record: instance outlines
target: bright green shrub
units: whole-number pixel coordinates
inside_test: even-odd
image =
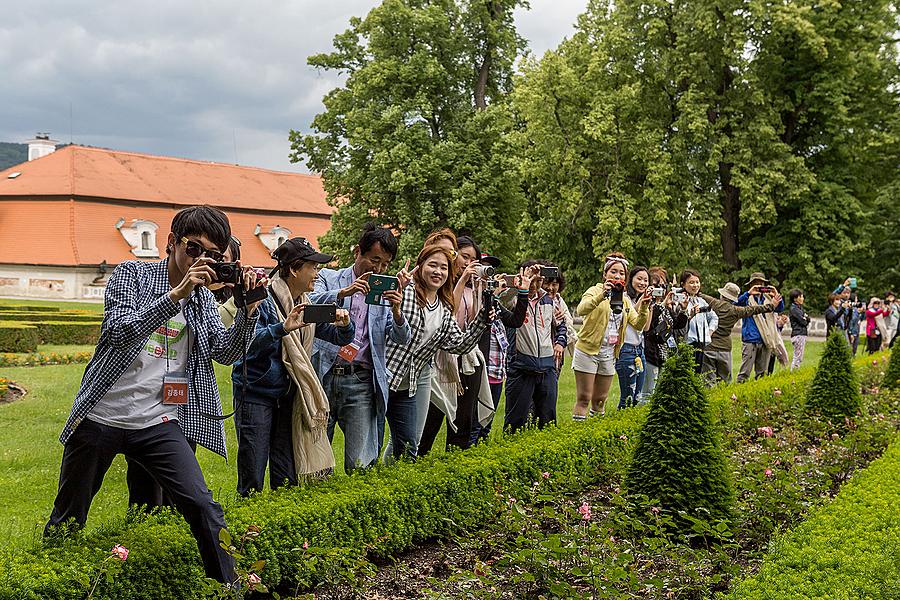
[[[36,322],[32,324],[37,328],[39,338],[43,344],[74,345],[96,344],[99,338],[101,325],[100,321],[88,322],[76,322],[52,321],[50,322]]]
[[[892,389],[900,389],[900,342],[895,343],[891,351],[888,366],[883,379],[882,384],[885,388]]]
[[[84,322],[90,322],[97,321],[102,319],[102,315],[85,311],[58,311],[54,312],[38,311],[19,312],[17,311],[8,311],[4,312],[0,312],[0,321],[37,322],[61,321]]]
[[[655,390],[650,400],[649,414],[641,431],[625,481],[625,487],[629,495],[636,496],[644,495],[665,509],[696,515],[698,509],[705,509],[712,520],[730,519],[734,501],[734,491],[725,457],[721,450],[719,436],[713,424],[710,408],[701,379],[694,369],[693,348],[683,344],[666,362]]]
[[[60,308],[57,306],[48,305],[44,306],[32,305],[0,305],[0,312],[10,311],[19,312],[27,311],[46,312],[59,312]]]
[[[9,352],[13,353],[24,352],[36,352],[39,341],[38,330],[33,325],[15,322],[0,321],[0,352]]]
[[[648,411],[643,406],[577,425],[524,431],[463,452],[430,456],[414,464],[399,464],[297,488],[284,488],[235,502],[226,508],[226,519],[232,532],[238,533],[255,523],[263,530],[247,553],[250,561],[261,557],[269,560],[262,574],[265,584],[290,586],[302,578],[313,582],[322,581],[339,557],[369,552],[382,557],[408,548],[411,544],[457,531],[478,529],[496,515],[493,509],[498,489],[505,494],[519,494],[548,470],[556,482],[570,481],[573,492],[610,471],[620,473],[627,468],[627,444],[619,436],[635,437]],[[113,545],[120,543],[132,551],[118,576],[110,582],[101,582],[94,598],[200,598],[202,571],[195,541],[180,515],[153,514],[133,523],[106,523],[103,527],[58,545],[36,547],[26,551],[0,549],[0,560],[5,572],[0,579],[0,600],[49,598],[60,599],[84,599],[86,586]],[[709,393],[713,413],[724,419],[752,419],[774,401],[799,405],[814,371],[808,368],[792,373],[782,373],[753,382],[717,388]],[[324,552],[315,566],[299,550],[305,541]],[[785,390],[784,395],[773,398],[773,387]],[[863,357],[856,364],[867,365],[872,359]],[[733,393],[741,399],[737,403],[730,400]]]
[[[850,347],[840,330],[834,329],[828,339],[825,349],[816,370],[815,375],[807,393],[806,408],[807,414],[816,414],[840,423],[846,417],[853,417],[860,408],[861,398],[858,379],[853,367]]]
[[[900,587],[900,476],[900,442],[895,442],[884,454],[843,488],[833,502],[825,506],[797,527],[773,543],[771,552],[757,575],[742,582],[729,597],[735,599],[884,598],[897,598]]]
[[[268,562],[262,576],[268,585],[294,582],[300,577],[321,577],[297,551],[307,540],[312,546],[385,556],[408,547],[413,543],[463,529],[475,529],[492,517],[498,487],[508,494],[520,493],[549,470],[561,481],[580,477],[580,485],[599,477],[605,469],[624,469],[627,451],[621,437],[634,435],[644,415],[644,410],[628,410],[575,427],[528,430],[464,452],[430,456],[416,463],[402,463],[312,485],[256,495],[228,507],[226,518],[232,531],[240,532],[253,523],[263,531],[246,554],[252,559],[265,558]],[[49,597],[56,598],[83,598],[86,591],[75,582],[94,575],[96,566],[117,542],[132,550],[118,578],[97,588],[96,598],[197,598],[200,575],[196,544],[183,520],[178,515],[153,515],[138,524],[107,527],[66,542],[29,553],[0,551],[0,560],[10,575],[0,579],[0,599]],[[320,572],[328,566],[319,564],[314,568]]]

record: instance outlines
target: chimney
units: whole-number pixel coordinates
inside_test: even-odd
[[[35,136],[35,138],[27,141],[28,147],[28,160],[30,161],[51,154],[56,150],[56,146],[59,142],[50,139],[49,133],[38,132]]]

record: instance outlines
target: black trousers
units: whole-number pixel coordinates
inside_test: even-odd
[[[173,497],[163,489],[162,485],[136,460],[126,456],[127,469],[126,474],[126,480],[129,497],[129,506],[137,506],[149,511],[155,508],[164,506],[175,509],[176,507]],[[196,442],[188,440],[191,449],[196,453]]]
[[[557,370],[549,369],[544,372],[532,372],[520,370],[514,367],[509,369],[506,384],[506,409],[504,428],[514,432],[526,426],[532,415],[536,418],[538,427],[542,428],[556,420],[556,411],[558,388]]]
[[[81,422],[65,445],[60,472],[59,486],[52,513],[43,533],[49,537],[53,535],[55,526],[63,524],[72,519],[79,528],[85,524],[92,500],[101,486],[104,477],[116,455],[121,454],[141,464],[172,498],[178,511],[184,516],[197,542],[207,576],[222,582],[234,581],[234,561],[219,545],[219,532],[226,527],[222,508],[212,497],[194,453],[177,422],[173,421],[138,430],[129,430],[103,425],[86,419]]]
[[[483,365],[479,365],[474,373],[470,375],[460,374],[460,380],[464,389],[464,393],[457,397],[457,411],[453,423],[457,431],[451,427],[448,419],[446,442],[446,451],[452,447],[466,449],[472,446],[472,431],[477,415],[476,409],[481,386]],[[417,456],[424,456],[429,453],[444,421],[444,414],[435,405],[430,403],[423,432],[422,438],[419,442]]]

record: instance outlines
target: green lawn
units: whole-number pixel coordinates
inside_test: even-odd
[[[30,391],[24,400],[0,406],[0,546],[23,545],[38,537],[51,508],[57,487],[62,447],[58,442],[58,435],[68,415],[84,369],[84,365],[60,365],[41,367],[0,369],[0,375],[25,386]],[[236,500],[235,442],[233,420],[227,420],[226,431],[231,455],[228,462],[202,448],[198,450],[199,459],[215,497],[225,505]],[[124,458],[118,457],[107,475],[105,482],[93,504],[89,518],[89,527],[94,527],[109,519],[119,518],[124,514],[127,501]],[[560,380],[558,410],[560,424],[568,427],[575,396],[574,373],[566,365]],[[225,408],[232,405],[229,367],[217,366],[217,376]],[[338,476],[343,474],[343,437],[338,429],[334,442]],[[822,342],[809,342],[804,365],[818,361],[823,346]],[[609,410],[614,410],[618,400],[618,384],[614,383],[607,406]],[[494,431],[502,429],[503,404],[496,415]],[[434,446],[437,451],[442,451],[446,434],[442,431]],[[739,366],[740,344],[735,340],[735,375]]]

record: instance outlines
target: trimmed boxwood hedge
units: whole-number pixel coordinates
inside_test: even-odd
[[[0,311],[25,311],[48,312],[60,312],[60,307],[49,305],[45,306],[31,305],[0,305]]]
[[[239,534],[252,524],[262,530],[246,553],[251,560],[267,559],[262,578],[267,585],[291,584],[299,579],[318,580],[332,565],[325,556],[313,564],[298,551],[306,541],[315,548],[388,556],[420,541],[463,529],[476,529],[492,516],[498,490],[511,495],[531,486],[543,471],[550,471],[558,482],[575,476],[597,478],[610,469],[623,473],[627,463],[627,445],[619,436],[635,436],[646,418],[646,407],[639,407],[576,425],[524,431],[463,452],[430,456],[414,464],[404,463],[311,485],[259,494],[228,507],[226,517],[232,532]],[[144,517],[138,522],[109,524],[65,542],[21,551],[0,550],[0,563],[6,567],[7,575],[0,578],[0,599],[84,598],[86,585],[114,544],[123,544],[131,553],[116,579],[100,582],[94,598],[199,598],[203,574],[196,545],[185,522],[177,515],[162,513]],[[748,414],[776,402],[800,403],[814,370],[808,368],[792,373],[783,373],[744,384],[721,387],[709,393],[713,414],[726,419],[738,412],[745,422]],[[739,394],[740,403],[731,401],[732,394]],[[773,397],[775,387],[783,394]]]
[[[89,322],[102,320],[102,315],[97,313],[92,313],[85,311],[74,311],[40,312],[34,311],[28,312],[9,311],[5,312],[0,312],[0,321],[17,321],[21,322],[58,321]]]
[[[821,508],[805,521],[773,543],[771,552],[757,575],[742,582],[729,597],[735,599],[878,598],[897,598],[900,587],[900,467],[900,439],[878,459],[843,488],[833,502]]]
[[[25,353],[35,352],[39,343],[38,329],[32,324],[0,321],[0,351],[6,352]]]
[[[43,344],[68,345],[84,345],[95,344],[100,337],[101,321],[86,322],[48,321],[50,322],[37,322],[32,324],[37,328],[39,338]]]

